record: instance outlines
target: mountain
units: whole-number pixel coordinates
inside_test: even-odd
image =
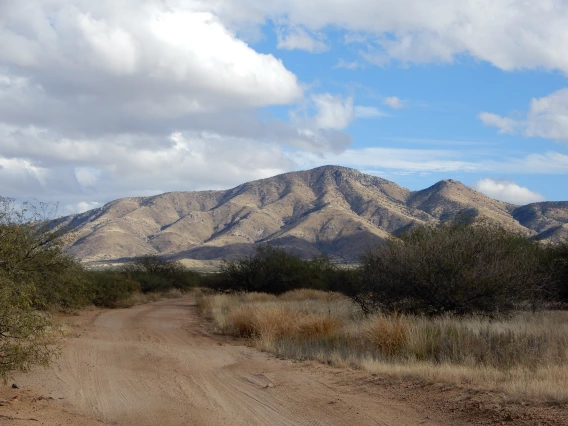
[[[385,179],[364,174],[356,170],[337,166],[323,166],[311,170],[288,173],[247,183],[225,191],[175,192],[149,197],[125,198],[111,202],[100,208],[59,219],[55,225],[71,230],[70,252],[85,262],[125,261],[145,254],[158,254],[190,264],[202,261],[232,259],[251,253],[255,244],[268,243],[286,248],[305,257],[311,257],[324,253],[331,257],[348,261],[355,260],[367,248],[410,227],[423,224],[436,224],[464,211],[471,215],[488,217],[529,236],[559,240],[568,236],[568,202],[543,202],[520,207],[494,200],[456,181],[444,180],[426,189],[413,192]]]

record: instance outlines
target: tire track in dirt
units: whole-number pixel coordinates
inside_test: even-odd
[[[381,393],[363,392],[356,385],[348,386],[341,382],[332,374],[310,369],[306,364],[278,360],[268,355],[238,344],[226,344],[208,335],[197,313],[193,298],[157,302],[128,309],[106,311],[81,326],[78,337],[68,339],[60,358],[52,369],[21,376],[18,383],[43,395],[50,395],[61,409],[109,425],[189,425],[204,426],[235,425],[239,426],[296,425],[316,426],[331,425],[423,425],[460,424],[455,421],[421,413],[420,408]],[[43,424],[73,424],[47,421]]]

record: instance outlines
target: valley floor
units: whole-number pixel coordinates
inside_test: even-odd
[[[210,334],[205,323],[198,315],[193,298],[183,298],[112,311],[90,310],[72,318],[73,324],[61,356],[52,368],[17,376],[15,381],[21,389],[12,389],[9,384],[0,386],[0,424],[13,425],[244,425],[451,425],[508,423],[513,424],[568,424],[568,410],[561,406],[534,406],[519,403],[507,404],[499,396],[479,389],[463,388],[437,383],[426,383],[405,379],[384,378],[353,370],[340,369],[314,363],[278,359],[234,341]]]

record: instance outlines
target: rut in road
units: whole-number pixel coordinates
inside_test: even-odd
[[[68,410],[111,425],[239,425],[247,426],[288,425],[428,425],[449,424],[443,419],[432,418],[406,402],[398,402],[384,392],[370,392],[359,389],[356,383],[345,383],[338,375],[311,368],[307,364],[282,361],[248,347],[235,344],[226,344],[208,335],[192,298],[181,298],[124,309],[101,312],[79,330],[80,336],[69,339],[55,367],[23,378],[23,384],[53,396]]]

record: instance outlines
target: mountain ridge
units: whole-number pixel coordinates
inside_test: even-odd
[[[68,251],[85,262],[109,262],[122,261],[146,254],[157,254],[189,263],[239,257],[253,251],[255,245],[267,243],[283,247],[306,257],[324,254],[342,261],[355,260],[367,248],[412,226],[428,224],[434,225],[464,211],[475,216],[484,216],[532,237],[542,237],[555,241],[568,238],[568,202],[544,202],[518,206],[494,200],[452,179],[443,180],[423,190],[411,191],[385,179],[340,166],[323,166],[313,169],[288,173],[244,183],[228,190],[181,192],[170,192],[148,197],[130,197],[112,201],[99,208],[58,219],[55,225],[70,230],[72,236]]]

